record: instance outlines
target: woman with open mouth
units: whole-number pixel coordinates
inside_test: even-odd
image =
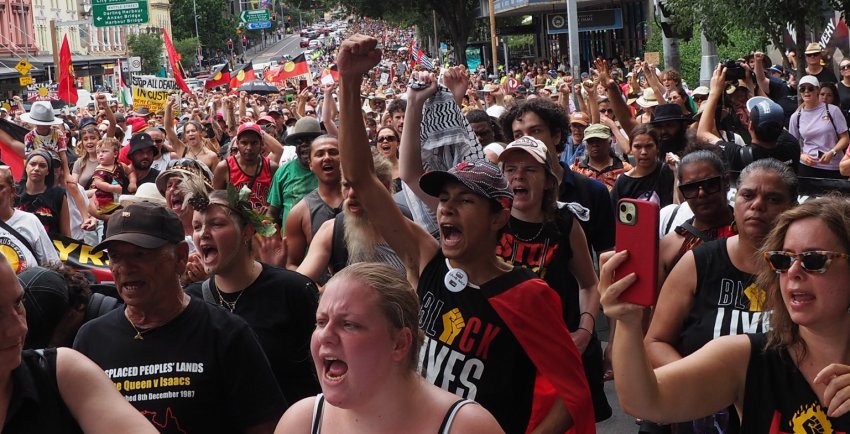
[[[766,332],[768,319],[764,304],[767,288],[759,287],[755,280],[761,265],[758,252],[780,214],[797,204],[797,178],[789,166],[774,159],[759,159],[747,166],[739,176],[733,211],[738,234],[727,238],[722,238],[704,243],[684,254],[663,282],[646,337],[646,352],[653,366],[659,368],[694,353],[720,336]],[[707,423],[711,427],[716,423],[725,429],[736,429],[739,424],[737,413],[732,409],[726,409],[701,420],[682,424],[689,432]],[[705,194],[717,190],[720,186],[703,183],[696,188]],[[685,191],[688,197],[693,186],[679,185],[680,192]],[[616,342],[621,337],[618,325]]]
[[[244,319],[254,331],[269,361],[279,385],[285,396],[292,401],[315,395],[319,389],[309,358],[309,341],[315,325],[314,318],[317,305],[318,290],[311,280],[295,272],[261,263],[255,259],[252,240],[255,235],[267,237],[276,232],[269,218],[255,212],[249,200],[251,191],[245,186],[239,193],[231,184],[227,190],[217,190],[208,194],[204,185],[196,180],[184,181],[180,188],[194,209],[192,222],[194,243],[197,250],[198,261],[210,277],[204,281],[188,285],[186,292],[193,296],[221,306]]]
[[[393,192],[401,191],[401,180],[399,176],[399,167],[398,152],[400,141],[400,137],[397,131],[391,127],[383,127],[377,131],[376,138],[376,148],[392,163],[393,167],[392,177],[393,179]]]
[[[844,198],[822,196],[784,212],[778,217],[758,254],[758,277],[755,285],[766,290],[765,309],[771,311],[770,331],[719,337],[692,354],[655,369],[643,343],[641,322],[643,307],[618,301],[618,296],[636,280],[632,274],[612,282],[616,269],[631,252],[605,253],[602,258],[600,289],[606,314],[618,322],[613,354],[617,392],[625,411],[638,417],[674,422],[698,418],[732,404],[742,419],[739,433],[806,432],[813,427],[823,432],[850,432],[848,393],[850,375],[850,293],[846,290],[850,279],[850,238],[847,231],[850,203]]]
[[[460,398],[431,384],[416,372],[424,336],[418,325],[419,304],[415,294],[403,274],[388,265],[364,262],[348,266],[329,280],[319,302],[310,348],[323,393],[297,402],[284,414],[274,433],[418,432],[457,433],[499,433],[503,432],[491,414],[472,400]]]
[[[425,336],[421,370],[427,381],[461,397],[474,400],[493,414],[504,431],[512,433],[547,427],[553,432],[564,432],[572,426],[578,434],[595,432],[593,409],[579,354],[562,319],[557,293],[532,273],[502,262],[495,253],[501,229],[508,223],[513,195],[498,166],[484,160],[483,152],[453,165],[450,170],[432,170],[415,182],[406,183],[419,198],[425,198],[435,211],[440,242],[420,226],[404,217],[397,207],[386,206],[393,198],[376,176],[360,106],[360,90],[363,77],[382,57],[375,38],[356,34],[342,44],[337,59],[340,76],[340,150],[342,170],[376,228],[406,266],[408,282],[417,290],[421,305],[419,316]],[[449,90],[439,90],[433,74],[422,74],[418,78],[426,85],[421,89],[408,88],[401,156],[415,157],[407,162],[401,161],[402,180],[407,163],[422,170],[421,151],[413,141],[419,136],[421,119],[429,119],[433,113],[423,111],[427,98],[438,98],[446,115],[465,121]],[[556,390],[557,399],[541,402],[535,382],[543,377]],[[346,372],[334,363],[330,368],[331,380]],[[458,67],[449,71],[453,80],[466,80]],[[460,133],[471,132],[467,123],[464,128]]]

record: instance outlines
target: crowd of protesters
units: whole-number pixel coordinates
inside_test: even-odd
[[[635,432],[800,432],[816,423],[825,432],[849,431],[850,335],[848,201],[837,193],[799,203],[803,182],[829,179],[838,191],[849,173],[850,60],[841,61],[839,83],[816,42],[806,48],[806,75],[797,80],[761,51],[717,66],[708,85],[688,90],[680,74],[636,59],[597,59],[590,71],[574,78],[567,62],[522,62],[494,75],[482,67],[422,65],[411,32],[366,19],[349,24],[345,39],[310,57],[314,86],[280,82],[278,93],[253,94],[222,88],[170,97],[161,110],[124,105],[101,94],[75,114],[57,114],[46,102],[0,115],[15,128],[0,129],[4,162],[20,161],[21,173],[0,166],[0,299],[3,432],[133,432],[264,433],[317,432],[590,433],[613,413],[602,386],[613,379],[624,410],[639,420]],[[620,199],[652,202],[658,213],[657,250],[614,252]],[[657,255],[656,305],[647,307],[623,302],[618,296],[650,272],[613,276],[629,257]],[[68,252],[52,240],[73,240],[90,256],[107,252],[109,278],[102,278],[67,262]],[[610,342],[604,349],[597,332],[604,312],[611,320]]]

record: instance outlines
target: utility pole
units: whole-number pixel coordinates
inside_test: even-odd
[[[22,25],[23,41],[25,54],[29,52],[28,36],[27,31],[28,26],[26,21],[27,21],[26,15],[25,4],[23,0],[21,0],[21,6],[20,10],[22,19],[21,21]]]
[[[490,30],[491,48],[492,58],[493,74],[498,78],[498,54],[497,50],[498,38],[496,34],[495,16],[494,7],[494,0],[489,0],[489,8]],[[505,49],[505,64],[508,65],[507,51]]]
[[[58,84],[59,80],[59,50],[58,46],[57,37],[56,25],[55,20],[49,20],[49,26],[51,42],[53,57],[54,67],[53,71],[54,75],[53,81]]]

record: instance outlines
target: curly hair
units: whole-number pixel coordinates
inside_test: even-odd
[[[556,151],[559,152],[563,151],[566,140],[570,133],[570,129],[566,112],[563,107],[545,98],[536,98],[526,101],[512,108],[500,117],[499,122],[504,137],[514,139],[513,122],[526,113],[534,113],[543,121],[553,135],[558,134],[560,135],[559,143],[555,144]]]

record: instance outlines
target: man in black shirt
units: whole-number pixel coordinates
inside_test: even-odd
[[[722,148],[724,157],[731,171],[741,171],[747,165],[755,160],[765,158],[774,158],[790,166],[796,172],[799,161],[800,150],[797,141],[784,130],[784,112],[781,106],[766,97],[755,97],[748,100],[746,106],[749,111],[749,123],[747,127],[752,139],[752,144],[743,147],[733,142],[722,141],[716,134],[715,115],[724,86],[725,80],[725,68],[717,68],[712,76],[709,97],[705,104],[705,108],[700,120],[698,131],[699,137],[712,143],[716,144]]]
[[[73,347],[88,356],[105,371],[119,391],[163,433],[180,432],[203,433],[271,433],[286,407],[286,403],[257,339],[244,320],[214,305],[190,298],[181,288],[179,278],[186,269],[188,249],[180,219],[170,209],[142,201],[112,214],[104,240],[93,251],[109,248],[110,266],[119,294],[127,306],[123,309],[117,309],[86,324],[81,328]]]
[[[159,174],[159,171],[151,167],[152,162],[159,156],[159,151],[151,136],[147,133],[143,132],[132,136],[130,140],[130,150],[127,156],[131,161],[136,180],[134,192],[140,184],[148,182],[154,182]]]

